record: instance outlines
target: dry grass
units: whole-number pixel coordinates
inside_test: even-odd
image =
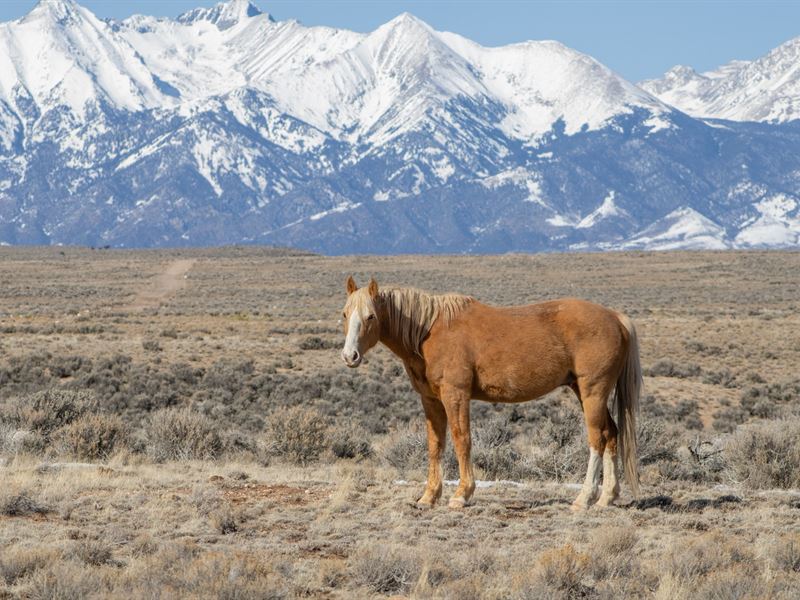
[[[0,249],[0,597],[47,598],[173,597],[178,598],[410,597],[423,598],[794,598],[800,584],[799,459],[800,321],[795,286],[800,254],[781,252],[627,254],[538,256],[326,258],[246,248],[145,252],[64,249]],[[639,326],[646,377],[640,433],[643,498],[623,496],[620,507],[574,515],[569,509],[587,457],[578,402],[567,389],[518,407],[473,403],[475,463],[480,479],[517,480],[476,491],[475,504],[462,511],[415,508],[425,474],[424,422],[418,401],[397,361],[386,350],[375,350],[359,370],[346,370],[338,357],[343,281],[357,264],[356,279],[467,293],[497,304],[517,304],[570,295],[584,297],[629,313]],[[177,260],[192,263],[183,285],[159,292],[165,270]],[[444,459],[447,478],[457,477],[451,448]]]

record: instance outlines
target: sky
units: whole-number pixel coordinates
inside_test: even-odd
[[[544,1],[540,0],[253,0],[254,4],[278,20],[296,19],[306,25],[324,25],[364,32],[371,31],[402,12],[410,12],[439,30],[456,32],[489,47],[528,40],[554,39],[594,57],[632,82],[659,76],[676,64],[692,66],[699,71],[709,70],[735,59],[755,59],[789,39],[800,36],[800,0],[765,0],[761,1],[709,0],[628,0],[624,1],[582,0]],[[77,0],[100,17],[121,18],[137,13],[173,17],[191,8],[215,5],[215,0]],[[0,22],[22,17],[36,4],[36,0],[0,0]]]

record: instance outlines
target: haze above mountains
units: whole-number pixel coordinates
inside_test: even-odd
[[[0,24],[0,244],[63,244],[157,246],[257,243],[284,244],[330,253],[555,251],[569,249],[796,247],[800,238],[800,59],[800,38],[787,42],[759,60],[734,62],[708,74],[677,66],[660,79],[633,85],[591,57],[549,40],[488,49],[454,33],[437,32],[410,14],[403,14],[368,34],[275,20],[246,0],[234,0],[169,19],[136,15],[122,21],[103,21],[71,0],[42,1],[21,20]]]

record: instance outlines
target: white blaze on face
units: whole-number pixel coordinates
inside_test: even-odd
[[[349,364],[353,362],[353,357],[356,356],[356,361],[360,358],[360,354],[358,350],[358,343],[362,322],[358,310],[354,309],[350,315],[347,335],[342,353],[343,359]]]

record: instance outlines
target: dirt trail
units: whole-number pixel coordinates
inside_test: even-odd
[[[151,285],[140,290],[127,309],[137,311],[152,308],[156,308],[175,293],[186,285],[186,275],[195,263],[193,259],[174,260],[168,264],[165,270],[156,277]]]

